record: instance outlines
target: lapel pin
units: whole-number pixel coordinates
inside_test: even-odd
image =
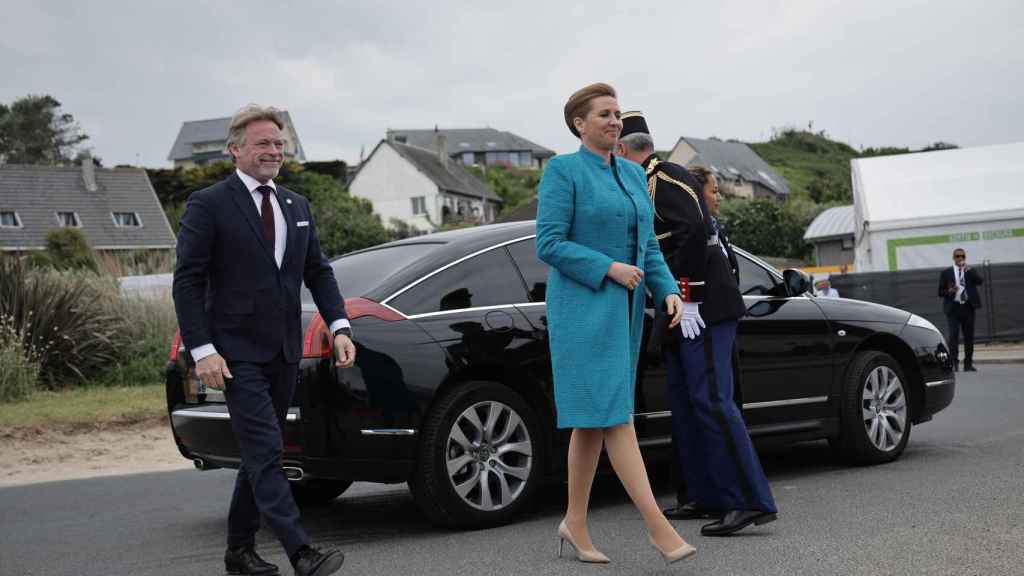
[[[285,199],[286,203],[287,204],[292,204],[292,200],[287,198]]]

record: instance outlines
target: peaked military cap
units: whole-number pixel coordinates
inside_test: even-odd
[[[621,120],[623,127],[620,134],[620,138],[636,133],[651,135],[645,119],[640,111],[629,111],[621,114]]]

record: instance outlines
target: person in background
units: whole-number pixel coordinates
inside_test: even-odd
[[[670,517],[680,519],[719,518],[700,529],[704,536],[728,536],[752,524],[761,525],[776,520],[778,510],[734,397],[733,353],[738,321],[747,311],[738,287],[736,269],[716,218],[705,197],[710,192],[717,199],[717,181],[709,171],[693,174],[678,164],[658,160],[646,121],[640,112],[623,113],[623,130],[616,153],[643,166],[656,214],[655,228],[669,267],[683,292],[683,321],[665,346],[675,448],[686,482],[687,501],[665,512]]]
[[[668,564],[692,556],[697,550],[685,542],[659,509],[648,478],[633,423],[636,373],[644,322],[646,289],[650,290],[658,307],[672,317],[671,325],[678,325],[684,307],[654,235],[653,213],[641,167],[615,158],[612,153],[623,125],[613,87],[599,82],[576,91],[564,106],[564,119],[570,131],[582,141],[577,152],[551,158],[539,185],[536,248],[538,258],[550,266],[546,297],[551,358],[558,428],[572,428],[568,454],[568,507],[558,528],[559,554],[565,541],[571,543],[580,562],[608,563],[610,559],[592,545],[587,522],[590,491],[601,453],[604,447],[614,470],[644,520],[650,542]]]
[[[840,295],[837,289],[831,287],[830,280],[826,278],[818,282],[816,286],[818,290],[818,296],[825,298],[840,298]]]
[[[942,270],[939,280],[938,296],[943,298],[943,311],[947,318],[948,334],[948,343],[954,371],[959,370],[959,337],[962,329],[964,348],[963,371],[976,371],[973,362],[975,311],[983,306],[977,287],[984,283],[981,275],[966,264],[966,251],[957,247],[953,252],[953,267]]]

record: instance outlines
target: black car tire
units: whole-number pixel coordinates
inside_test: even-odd
[[[857,354],[849,366],[844,382],[841,412],[841,435],[835,443],[841,455],[852,463],[863,465],[878,464],[893,461],[903,453],[909,439],[912,426],[909,410],[911,389],[900,365],[892,356],[880,351],[866,351]],[[877,402],[878,398],[864,399],[865,387],[869,386],[868,395],[873,396],[872,389],[877,389],[887,378],[894,386],[886,402]],[[894,438],[887,436],[884,430],[872,435],[872,420],[884,421],[894,433]],[[902,423],[898,413],[890,409],[895,406],[902,406]],[[874,411],[877,404],[881,412]],[[873,418],[868,414],[876,414]]]
[[[434,523],[447,527],[474,528],[497,526],[508,522],[528,506],[542,480],[544,442],[538,420],[532,408],[517,392],[503,385],[487,382],[469,382],[448,390],[437,402],[424,421],[421,432],[418,463],[409,483],[415,502]],[[465,417],[472,408],[483,422],[492,409],[499,415],[493,426],[500,433],[493,445],[481,434],[476,436]],[[502,489],[507,487],[514,496],[500,506],[487,509],[482,490],[486,488],[493,507],[492,493],[502,498]],[[456,425],[477,451],[473,454],[463,450],[460,443],[451,437],[460,438]],[[455,482],[466,478],[463,487],[473,484],[474,476],[477,484],[463,497],[456,491]],[[449,475],[449,458],[454,462],[467,462]],[[504,443],[501,435],[507,433],[511,422],[514,428]],[[505,453],[500,452],[503,446],[512,449]],[[478,498],[482,499],[480,505],[472,501]]]
[[[333,500],[342,494],[351,486],[352,482],[348,480],[316,479],[311,479],[306,481],[290,483],[293,497],[296,503],[301,506],[311,506],[325,504]]]

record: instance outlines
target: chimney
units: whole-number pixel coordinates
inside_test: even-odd
[[[447,149],[447,138],[443,133],[439,131],[438,127],[435,124],[434,134],[435,144],[435,148],[437,152],[439,161],[444,168],[447,169],[449,159]]]
[[[82,177],[86,190],[90,192],[96,192],[98,188],[95,172],[95,166],[90,152],[84,152],[81,156]]]

